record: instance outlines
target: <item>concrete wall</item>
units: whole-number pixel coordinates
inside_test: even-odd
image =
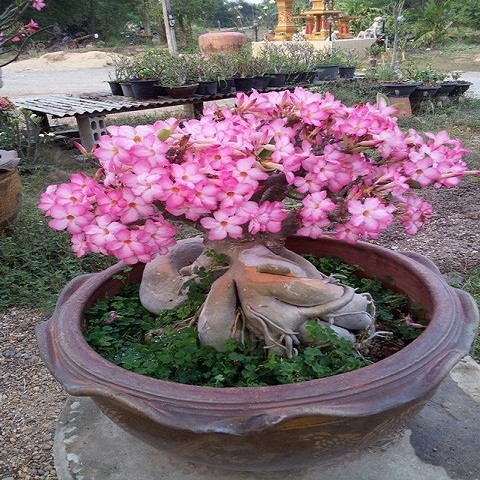
[[[361,54],[365,53],[365,50],[369,47],[375,42],[374,38],[354,38],[350,39],[337,40],[333,42],[333,48],[341,50],[356,50]],[[315,40],[305,40],[313,44],[314,48],[320,50],[330,49],[332,45],[330,41],[326,40],[325,41]],[[254,55],[261,50],[262,45],[265,44],[265,41],[258,42],[252,42],[252,49]],[[298,43],[296,42],[291,42],[287,41],[285,42],[275,42],[280,44],[283,43]]]

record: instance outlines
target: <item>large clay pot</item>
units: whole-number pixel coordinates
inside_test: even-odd
[[[7,225],[15,221],[18,216],[21,206],[21,182],[19,173],[16,169],[12,171],[4,171],[0,170],[0,230],[4,228]]]
[[[213,31],[200,35],[198,39],[199,48],[203,55],[208,55],[214,53],[228,51],[232,52],[240,50],[247,42],[247,38],[245,34],[233,31]]]
[[[303,467],[367,445],[385,436],[420,409],[449,371],[469,350],[478,321],[478,311],[470,295],[449,286],[430,261],[417,255],[396,253],[380,247],[361,243],[353,245],[330,239],[314,240],[296,237],[288,241],[288,247],[300,253],[311,253],[317,256],[334,255],[347,262],[359,265],[370,275],[389,279],[387,284],[407,294],[411,302],[424,307],[430,321],[422,335],[402,350],[379,362],[355,371],[327,378],[293,384],[266,387],[222,388],[192,386],[157,380],[127,371],[108,362],[92,350],[83,338],[84,309],[100,297],[118,292],[125,281],[111,278],[123,268],[118,264],[101,273],[79,277],[71,282],[62,292],[53,318],[37,327],[37,337],[42,356],[53,374],[71,395],[90,396],[102,411],[120,426],[140,439],[191,462],[238,470],[266,471]],[[130,272],[129,282],[139,280],[143,267],[138,265]]]

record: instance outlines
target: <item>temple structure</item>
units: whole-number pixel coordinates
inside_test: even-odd
[[[350,21],[356,18],[345,15],[339,10],[335,9],[335,0],[311,0],[311,9],[302,12],[295,17],[292,12],[292,6],[293,0],[276,0],[278,16],[278,23],[272,38],[267,38],[266,41],[295,41],[299,39],[310,41],[316,49],[326,49],[335,47],[337,49],[351,49],[363,51],[375,41],[371,38],[352,38],[350,31]],[[253,42],[254,52],[264,42]],[[305,25],[300,26],[298,20]]]
[[[301,19],[305,22],[304,35],[307,40],[331,40],[333,35],[335,39],[348,39],[352,38],[350,32],[349,23],[354,17],[344,16],[340,10],[336,10],[334,0],[311,0],[312,8],[304,11],[297,16],[292,16],[292,0],[277,0],[278,18],[278,24],[275,30],[275,40],[290,40],[293,35],[298,32],[298,27],[293,20],[297,19]]]

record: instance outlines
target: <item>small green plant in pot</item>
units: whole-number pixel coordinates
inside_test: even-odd
[[[50,368],[75,394],[93,395],[106,413],[151,443],[183,454],[188,460],[210,464],[225,464],[225,455],[235,456],[231,468],[258,470],[296,468],[344,449],[346,440],[363,444],[407,415],[429,395],[469,346],[478,317],[469,296],[450,289],[429,261],[357,241],[374,238],[396,222],[414,235],[432,216],[432,208],[412,187],[455,187],[463,175],[479,175],[462,161],[466,151],[444,132],[424,135],[402,132],[386,103],[347,107],[328,94],[316,94],[300,88],[290,91],[238,95],[234,108],[208,107],[200,120],[171,119],[136,128],[112,128],[95,149],[102,176],[74,175],[69,183],[47,188],[38,205],[50,219],[50,227],[71,233],[73,249],[79,256],[92,251],[117,257],[124,262],[97,276],[80,277],[65,289],[55,315],[39,332],[39,344]],[[371,282],[365,293],[342,281],[352,264],[361,265],[363,277],[390,276],[383,284],[407,295],[410,314],[397,323],[407,330],[417,327],[425,331],[406,348],[365,368],[348,371],[359,366],[344,350],[369,345],[382,334],[373,295],[378,287]],[[108,292],[118,294],[125,285],[139,281],[139,300],[147,310],[138,317],[139,331],[130,335],[131,309],[111,308],[109,316],[97,320],[100,329],[90,336],[91,343],[140,337],[140,351],[152,344],[151,357],[141,363],[139,376],[94,354],[84,339],[85,311]],[[331,364],[332,338],[341,374],[305,382],[304,371],[295,379],[299,354],[317,375]],[[277,370],[294,384],[271,385],[262,376],[261,385],[238,389],[224,378],[251,380],[261,368],[265,372]],[[195,372],[195,385],[185,385],[179,376],[174,381],[147,377],[152,368],[180,372],[180,363],[189,377]],[[328,255],[340,256],[342,263],[331,262],[321,273],[303,253],[324,259]],[[178,221],[197,228],[199,236],[176,242]],[[203,368],[213,372],[204,386],[197,365],[203,361]],[[132,365],[136,355],[117,356],[121,365]],[[170,350],[170,340],[177,335],[179,350]],[[174,366],[160,360],[170,353]],[[104,335],[116,328],[115,339]],[[425,313],[417,317],[416,303]]]
[[[353,78],[356,70],[361,64],[361,60],[358,51],[354,50],[339,50],[335,53],[338,59],[339,69],[339,74],[340,78]]]

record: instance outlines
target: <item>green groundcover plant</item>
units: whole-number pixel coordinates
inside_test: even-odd
[[[188,299],[176,310],[163,310],[157,316],[153,315],[141,305],[138,295],[138,285],[128,285],[116,296],[100,300],[87,312],[86,340],[100,355],[123,368],[159,379],[197,385],[221,387],[246,386],[260,386],[291,383],[325,377],[350,371],[367,365],[402,348],[419,335],[425,326],[411,320],[406,296],[385,288],[379,280],[358,277],[359,267],[348,265],[332,257],[317,259],[310,256],[309,260],[323,273],[341,275],[343,282],[362,292],[371,292],[377,306],[376,322],[381,330],[374,342],[353,344],[319,325],[313,320],[307,322],[307,327],[314,342],[299,349],[299,355],[288,359],[275,355],[268,356],[260,342],[249,342],[239,343],[230,338],[222,352],[201,344],[195,330],[191,325],[196,313],[205,300],[213,280],[212,275],[205,270],[200,271],[199,281],[191,281],[188,287]],[[417,316],[423,318],[419,310]]]

